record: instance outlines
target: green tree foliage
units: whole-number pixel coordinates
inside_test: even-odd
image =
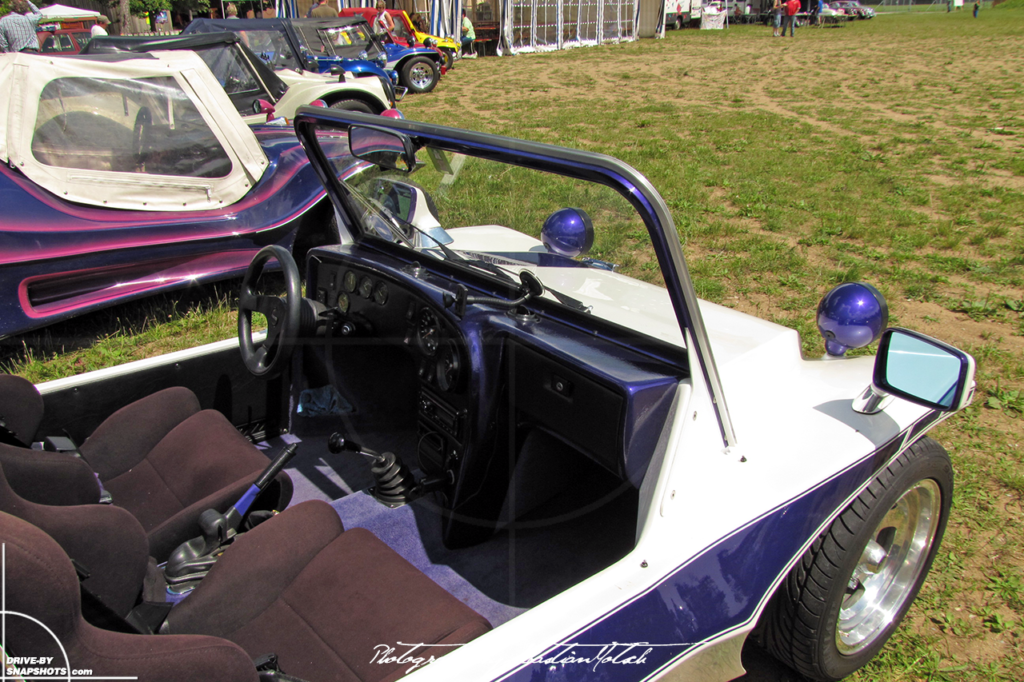
[[[170,0],[173,10],[179,12],[186,13],[190,11],[194,13],[204,13],[209,9],[210,5],[209,0]],[[1,3],[5,0],[0,0]]]
[[[135,16],[140,16],[147,13],[153,13],[167,9],[171,9],[171,4],[170,0],[129,0],[129,6],[131,14]]]

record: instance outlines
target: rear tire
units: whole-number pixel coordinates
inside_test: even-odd
[[[880,473],[856,500],[819,536],[775,592],[761,620],[761,643],[775,657],[810,679],[832,682],[844,678],[870,661],[889,639],[920,590],[940,544],[948,518],[953,490],[953,470],[947,453],[935,440],[926,437],[916,442]]]
[[[330,108],[335,109],[361,112],[373,114],[377,112],[363,101],[355,99],[342,99],[329,104]]]
[[[450,70],[453,68],[455,61],[455,51],[448,49],[440,49],[443,56],[443,61],[442,65],[447,69]]]
[[[402,84],[412,92],[419,93],[431,92],[435,87],[440,77],[440,72],[436,62],[428,57],[414,57],[403,64],[400,71],[400,79]]]

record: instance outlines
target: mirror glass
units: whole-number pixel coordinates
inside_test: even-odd
[[[963,361],[948,348],[931,343],[924,339],[891,329],[891,336],[887,349],[885,361],[884,383],[879,388],[912,397],[939,407],[951,408],[957,392]]]
[[[412,170],[415,164],[415,157],[406,151],[405,139],[400,135],[386,131],[357,126],[352,126],[349,131],[350,148],[353,156],[367,161],[383,168],[408,172]]]

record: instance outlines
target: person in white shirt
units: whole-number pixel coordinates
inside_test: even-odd
[[[109,19],[104,15],[100,15],[97,20],[98,23],[94,24],[91,28],[91,35],[92,37],[109,35],[106,29],[109,24]]]

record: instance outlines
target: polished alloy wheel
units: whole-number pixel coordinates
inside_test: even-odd
[[[433,78],[433,71],[427,63],[417,63],[409,70],[409,78],[411,82],[417,90],[423,90],[429,86]]]
[[[919,577],[926,564],[937,533],[942,507],[941,491],[935,481],[927,479],[918,482],[901,496],[884,517],[869,539],[849,580],[839,613],[836,631],[836,645],[840,653],[850,655],[869,647],[886,629],[912,594]]]

